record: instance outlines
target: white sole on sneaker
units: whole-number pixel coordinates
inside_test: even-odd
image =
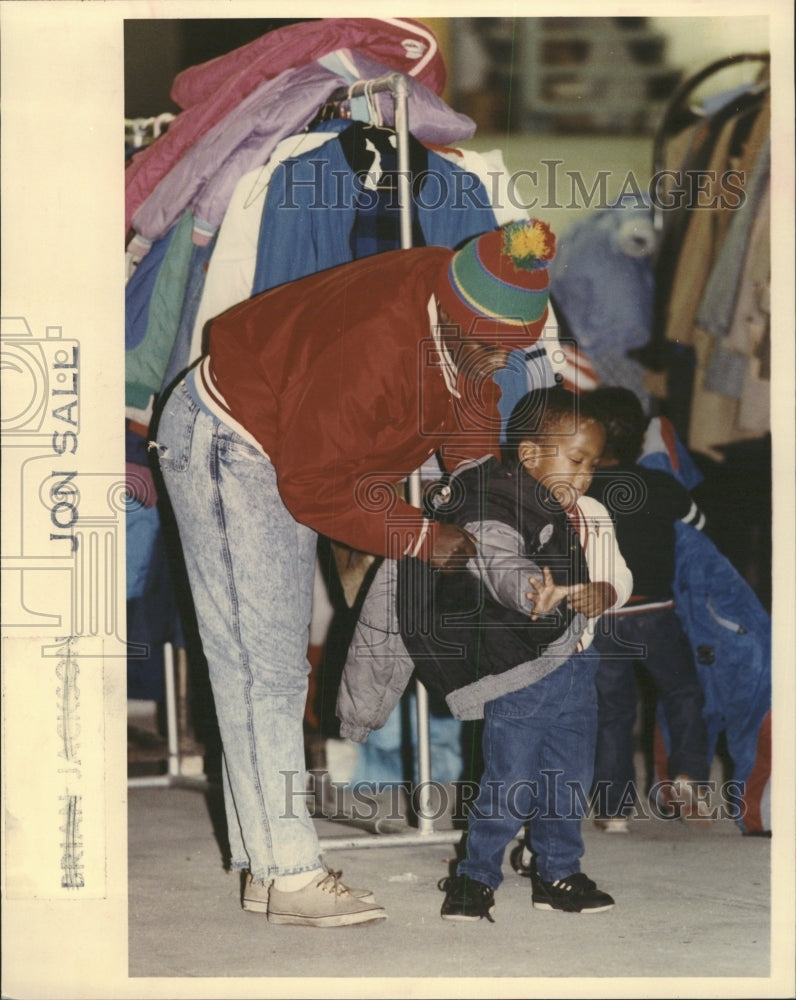
[[[321,927],[329,927],[346,926],[384,920],[388,917],[385,910],[380,908],[373,908],[362,911],[311,917],[303,914],[295,914],[284,912],[268,912],[268,919],[269,923],[285,925],[297,925]]]
[[[267,901],[253,900],[247,900],[245,897],[242,901],[242,909],[247,912],[256,913],[267,913],[268,909],[268,905]]]
[[[268,904],[267,900],[255,899],[248,899],[244,896],[242,900],[242,909],[247,912],[258,913],[268,913]],[[359,890],[353,889],[349,892],[356,898],[367,903],[375,903],[375,896],[370,890]]]
[[[614,908],[614,903],[604,905],[597,907],[584,908],[580,910],[566,910],[560,907],[556,907],[551,904],[542,902],[533,902],[532,906],[534,909],[559,912],[567,914],[584,914],[602,912]]]
[[[600,819],[595,820],[595,828],[607,834],[626,834],[630,833],[628,820],[623,818]]]

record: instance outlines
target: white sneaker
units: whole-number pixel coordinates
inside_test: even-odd
[[[267,913],[268,905],[268,897],[272,885],[272,881],[264,882],[254,882],[250,873],[246,873],[243,883],[241,900],[243,910],[250,912]]]
[[[321,927],[334,927],[387,919],[387,912],[371,899],[357,898],[340,880],[340,873],[323,869],[318,877],[302,889],[291,892],[281,892],[272,886],[269,893],[267,914],[269,922],[279,924],[303,925]]]
[[[595,819],[595,827],[606,833],[617,834],[627,834],[630,832],[628,819],[624,817],[619,816],[615,817],[599,817]]]
[[[242,888],[241,902],[243,910],[248,912],[267,913],[269,896],[272,886],[272,881],[264,882],[254,882],[250,873],[246,873]],[[375,902],[375,896],[369,889],[349,888],[348,891],[356,898],[369,902]],[[336,872],[336,876],[340,878],[341,872]]]
[[[701,794],[699,786],[705,784],[691,779],[685,775],[679,775],[673,778],[670,803],[679,809],[679,817],[692,825],[701,826],[707,826],[715,817],[708,796]]]

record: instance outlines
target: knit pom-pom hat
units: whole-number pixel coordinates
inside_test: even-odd
[[[547,223],[532,219],[511,223],[472,239],[453,255],[437,290],[439,302],[452,321],[460,326],[462,335],[510,336],[511,341],[518,343],[524,339],[530,346],[541,334],[547,317],[549,281],[547,267],[555,254],[555,237]]]

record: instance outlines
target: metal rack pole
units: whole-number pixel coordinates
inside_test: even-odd
[[[205,775],[187,776],[182,775],[182,762],[179,741],[180,736],[177,703],[174,649],[172,643],[166,643],[163,648],[164,684],[168,758],[166,774],[134,777],[127,777],[127,788],[153,787],[177,785],[202,787],[206,785],[207,780]]]
[[[421,843],[455,843],[461,835],[459,831],[435,831],[431,805],[431,761],[428,695],[423,685],[416,681],[417,761],[418,780],[415,802],[418,825],[416,830],[394,835],[373,834],[348,838],[342,837],[321,838],[321,845],[324,849],[365,848],[397,846]],[[351,96],[367,92],[391,91],[395,107],[395,128],[398,146],[398,187],[400,214],[400,240],[402,249],[411,248],[411,182],[409,164],[408,93],[407,80],[401,74],[391,74],[373,81],[354,84],[346,93]],[[420,472],[416,469],[409,478],[409,502],[417,507],[422,506]]]
[[[666,142],[676,130],[677,123],[683,114],[686,104],[686,99],[708,78],[730,67],[751,62],[766,65],[770,63],[770,54],[766,52],[751,53],[743,52],[718,59],[709,64],[680,83],[667,102],[661,121],[656,130],[653,140],[653,160],[652,167],[653,177],[659,177],[665,167],[665,152]],[[653,226],[656,232],[661,232],[664,227],[664,212],[659,203],[659,199],[655,199],[653,206]]]
[[[411,247],[411,184],[409,162],[408,91],[405,77],[395,74],[393,78],[393,93],[395,105],[395,125],[398,143],[398,178],[399,204],[401,208],[401,246],[405,249]],[[417,803],[418,832],[422,835],[431,834],[434,829],[433,820],[429,818],[431,813],[430,792],[431,766],[429,710],[427,691],[418,680],[416,687],[418,792]],[[409,479],[409,502],[418,508],[422,505],[420,470],[414,470]]]

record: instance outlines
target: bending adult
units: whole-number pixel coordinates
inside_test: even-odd
[[[305,763],[302,725],[309,669],[306,659],[317,533],[375,555],[399,558],[409,554],[449,568],[475,554],[473,539],[456,525],[435,523],[400,497],[398,484],[436,452],[446,468],[498,449],[500,422],[493,372],[505,364],[511,349],[528,347],[541,336],[547,314],[548,282],[546,266],[554,252],[554,238],[545,224],[528,220],[483,234],[457,251],[428,247],[382,253],[278,287],[231,308],[211,323],[209,352],[164,401],[156,436],[160,466],[176,518],[211,680],[224,753],[223,773],[232,869],[247,872],[243,908],[267,913],[270,922],[334,927],[387,917],[368,890],[349,889],[322,862],[316,833],[304,801]]]

